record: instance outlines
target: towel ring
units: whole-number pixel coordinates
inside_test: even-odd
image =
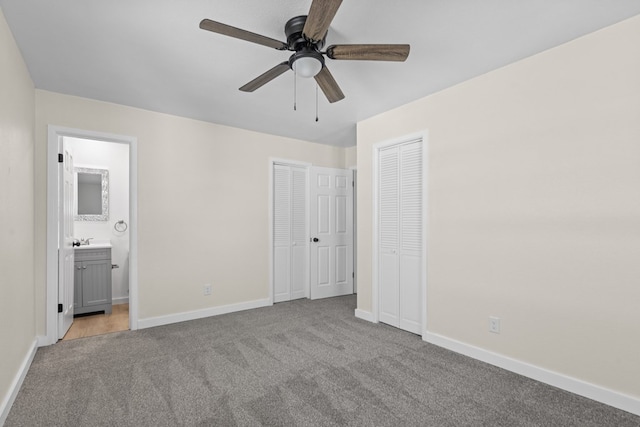
[[[123,232],[127,230],[128,228],[128,226],[124,220],[118,220],[114,225],[114,229],[118,232]]]

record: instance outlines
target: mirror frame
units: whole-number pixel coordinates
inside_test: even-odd
[[[76,201],[74,209],[75,210],[74,217],[74,221],[108,221],[109,217],[109,172],[107,169],[103,169],[79,167],[74,167],[75,179],[75,201]],[[77,173],[94,174],[101,175],[102,214],[85,214],[81,215],[77,213],[78,209],[77,197],[78,191],[78,180]]]

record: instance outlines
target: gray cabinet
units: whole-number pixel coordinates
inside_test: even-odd
[[[103,311],[107,314],[112,313],[112,294],[111,249],[103,248],[98,249],[77,249],[75,252],[74,287],[74,314],[81,314],[93,312]]]

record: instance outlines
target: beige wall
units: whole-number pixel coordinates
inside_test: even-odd
[[[428,331],[633,396],[640,399],[640,135],[640,20],[638,16],[358,124],[358,305],[361,310],[372,311],[371,294],[372,258],[372,144],[425,129],[429,129],[428,200]],[[487,332],[489,315],[502,318],[502,333],[498,335]]]
[[[131,136],[138,138],[139,314],[141,319],[268,298],[268,189],[269,157],[306,161],[321,166],[344,167],[344,149],[320,145],[223,126],[112,104],[36,90],[36,246],[38,254],[36,261],[38,330],[44,334],[46,194],[46,166],[47,124]],[[204,283],[213,283],[213,296],[203,297]]]
[[[4,402],[10,386],[35,339],[34,288],[34,266],[33,197],[34,115],[34,86],[0,8],[0,223],[3,231],[0,240],[0,298],[2,305],[0,312],[0,402]]]
[[[353,146],[345,149],[345,167],[349,168],[357,165],[357,146]]]

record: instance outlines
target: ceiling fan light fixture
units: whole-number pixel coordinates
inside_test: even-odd
[[[322,69],[324,65],[324,60],[321,54],[314,50],[306,49],[295,53],[290,60],[290,67],[295,71],[297,76],[305,78],[310,78],[316,76]]]
[[[322,70],[322,66],[321,62],[317,59],[312,57],[303,57],[296,60],[293,64],[293,68],[297,75],[304,78],[308,78],[313,77],[318,74]]]

